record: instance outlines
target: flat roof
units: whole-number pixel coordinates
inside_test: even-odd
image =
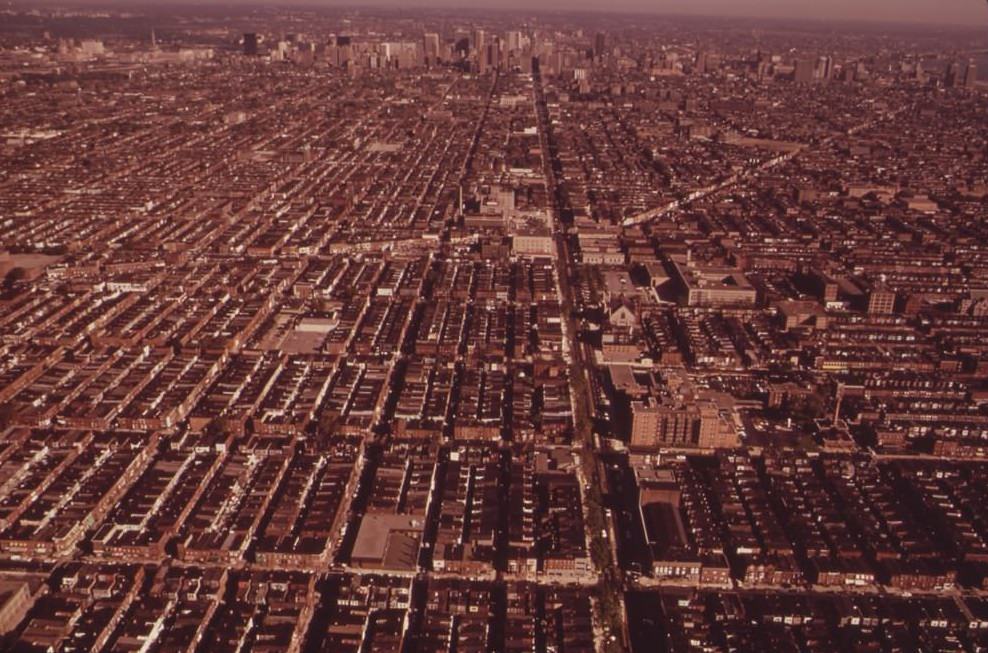
[[[401,567],[413,567],[418,547],[418,539],[424,528],[424,516],[382,513],[372,513],[364,516],[356,538],[351,556],[353,560],[386,561]],[[409,548],[410,541],[414,541],[411,565],[407,564],[407,555],[397,555]],[[417,533],[418,537],[409,537],[409,533]]]

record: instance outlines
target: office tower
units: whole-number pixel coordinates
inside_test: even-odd
[[[519,31],[508,31],[506,34],[506,47],[509,52],[518,51],[522,49],[521,43],[522,39],[522,33]]]
[[[595,35],[594,50],[594,57],[600,57],[605,54],[606,44],[606,38],[605,34],[600,32]]]
[[[488,51],[488,55],[487,59],[489,66],[497,67],[501,65],[501,55],[503,51],[503,43],[501,37],[495,36],[487,46]]]
[[[973,88],[977,82],[977,68],[976,64],[972,59],[965,63],[955,61],[950,64],[945,74],[944,81],[944,86],[948,88]]]
[[[256,33],[244,33],[243,38],[243,54],[250,56],[254,56],[258,54],[258,38]]]
[[[426,66],[432,66],[439,62],[440,56],[440,39],[438,33],[426,33],[423,38],[423,49]]]
[[[818,59],[815,74],[816,79],[826,82],[832,78],[833,74],[833,59],[829,56],[822,56]]]
[[[814,79],[815,67],[813,60],[805,59],[803,60],[797,60],[795,64],[794,75],[794,81],[798,83],[805,84],[812,83]]]
[[[975,60],[970,60],[966,66],[963,84],[964,88],[973,88],[977,85],[978,75],[977,66]]]
[[[313,65],[315,61],[315,48],[313,43],[299,43],[294,52],[294,60],[296,64],[307,66],[309,65]]]
[[[694,72],[698,74],[703,74],[707,72],[707,63],[708,57],[707,53],[703,51],[699,51],[696,55],[694,65]]]
[[[277,42],[271,51],[270,56],[273,61],[284,61],[288,58],[289,48],[289,43],[283,40]]]
[[[476,60],[475,63],[477,71],[481,74],[486,73],[490,65],[491,60],[485,32],[479,29],[474,31],[473,43]]]
[[[944,86],[948,88],[953,88],[963,83],[963,74],[959,63],[955,61],[949,64],[944,77]]]

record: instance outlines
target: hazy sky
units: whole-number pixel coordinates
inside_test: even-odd
[[[538,9],[563,10],[567,9],[604,11],[617,10],[644,12],[732,16],[779,17],[894,21],[898,22],[973,25],[983,24],[988,33],[988,2],[984,0],[526,0],[324,0],[326,4],[453,7]],[[311,4],[320,4],[319,0],[306,0]]]

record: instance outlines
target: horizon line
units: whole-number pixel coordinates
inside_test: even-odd
[[[147,8],[152,7],[161,9],[169,6],[207,8],[286,8],[352,11],[377,10],[411,13],[418,11],[461,13],[505,13],[523,10],[529,15],[559,15],[576,14],[607,15],[617,17],[642,17],[672,19],[697,19],[758,21],[868,26],[925,27],[931,32],[944,29],[974,32],[984,28],[988,39],[988,13],[986,13],[984,26],[955,22],[935,22],[897,18],[801,16],[788,14],[740,13],[720,13],[708,11],[635,9],[622,7],[607,9],[596,7],[534,9],[514,0],[509,0],[509,5],[496,8],[445,4],[445,0],[427,0],[414,6],[403,5],[399,0],[371,0],[338,2],[334,0],[221,0],[217,2],[198,0],[168,0],[161,2],[145,0],[8,0],[0,5],[28,10],[36,10],[41,7],[56,8],[60,6],[90,6],[94,8],[119,7]]]

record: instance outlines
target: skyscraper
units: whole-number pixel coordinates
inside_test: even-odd
[[[813,82],[815,73],[815,62],[810,59],[796,60],[794,71],[794,81],[803,84],[808,84]]]
[[[978,74],[976,62],[974,60],[970,60],[967,65],[965,71],[963,82],[964,88],[973,88],[976,86],[978,79]]]
[[[430,66],[434,65],[439,62],[440,40],[440,36],[436,33],[425,33],[423,39],[423,48],[425,60],[425,65]]]
[[[484,30],[478,29],[474,31],[474,48],[475,52],[477,69],[479,73],[484,74],[487,70],[489,63],[488,52],[486,40],[486,35]]]
[[[606,46],[606,37],[604,33],[598,32],[595,37],[594,46],[594,57],[600,57],[605,54]]]
[[[258,54],[258,38],[256,33],[244,33],[243,38],[243,53],[248,56],[254,56]]]
[[[487,41],[487,33],[483,29],[474,30],[473,37],[473,47],[476,59],[477,71],[481,74],[486,73],[491,63],[490,54]]]
[[[963,74],[960,63],[956,61],[949,64],[944,77],[944,86],[948,88],[956,87],[963,84]]]
[[[708,56],[705,51],[698,51],[695,57],[694,64],[694,72],[698,74],[702,74],[706,73],[707,69],[707,62]]]

